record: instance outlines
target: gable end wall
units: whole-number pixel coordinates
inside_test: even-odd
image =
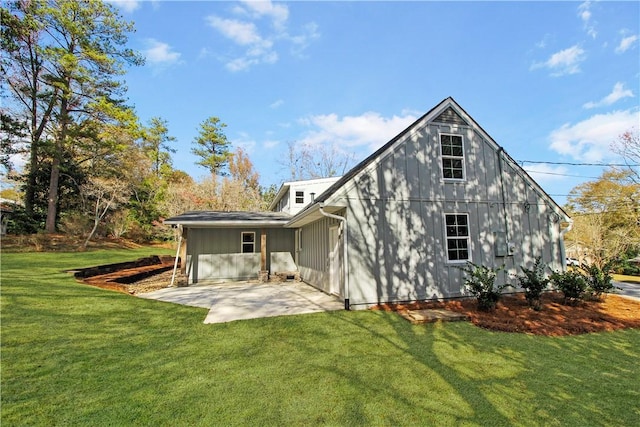
[[[498,281],[510,281],[508,274],[520,273],[520,265],[531,267],[537,255],[553,269],[561,269],[560,217],[518,169],[503,159],[501,175],[500,158],[494,142],[484,139],[483,132],[469,126],[431,122],[409,134],[373,166],[355,177],[353,185],[345,185],[339,201],[347,205],[349,240],[350,300],[354,304],[368,305],[388,301],[405,301],[464,296],[464,275],[459,267],[464,264],[454,264],[447,261],[445,249],[446,240],[444,213],[468,213],[470,222],[470,245],[473,262],[492,267],[503,265],[507,268]],[[466,181],[452,182],[442,179],[439,139],[439,133],[463,134],[465,145]],[[504,249],[507,241],[515,248],[512,256],[499,256],[499,243]]]

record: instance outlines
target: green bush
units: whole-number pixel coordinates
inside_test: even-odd
[[[581,272],[574,270],[569,270],[564,272],[553,272],[551,276],[551,281],[557,289],[559,289],[564,295],[564,304],[577,305],[579,301],[583,299],[587,286],[587,281],[585,277]]]
[[[609,264],[607,264],[602,268],[601,268],[593,264],[591,265],[582,267],[586,270],[587,291],[593,299],[600,300],[603,294],[612,292],[616,289],[612,282],[612,277],[609,272],[610,268]]]
[[[494,269],[478,265],[468,262],[467,266],[461,269],[468,275],[465,281],[465,288],[477,299],[478,309],[485,311],[490,311],[494,309],[501,296],[501,292],[507,285],[495,287],[495,281],[497,274],[503,267]]]
[[[537,311],[541,309],[541,298],[542,292],[546,289],[550,282],[544,273],[545,266],[542,264],[541,257],[537,257],[533,266],[533,269],[528,269],[524,267],[520,267],[524,275],[517,276],[518,284],[525,290],[525,297],[530,307]]]

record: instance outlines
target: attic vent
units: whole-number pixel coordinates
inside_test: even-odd
[[[449,123],[461,125],[468,125],[468,123],[457,113],[450,107],[449,107],[437,117],[434,121],[437,122]]]

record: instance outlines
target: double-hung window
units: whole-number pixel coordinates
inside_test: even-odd
[[[304,203],[304,191],[296,191],[295,194],[295,202],[296,204],[300,204]]]
[[[464,152],[463,139],[461,135],[441,134],[440,137],[441,146],[442,168],[444,179],[461,180],[465,180],[465,171]]]
[[[255,232],[241,232],[241,253],[255,253]]]
[[[469,219],[468,214],[446,214],[445,217],[446,242],[447,248],[447,260],[453,262],[466,261],[470,259],[469,238]]]

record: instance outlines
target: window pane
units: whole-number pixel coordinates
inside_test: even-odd
[[[242,233],[242,241],[243,243],[247,242],[251,242],[251,243],[255,241],[255,234],[253,233]]]
[[[246,243],[242,245],[242,253],[253,253],[254,251],[254,247],[253,243]]]

